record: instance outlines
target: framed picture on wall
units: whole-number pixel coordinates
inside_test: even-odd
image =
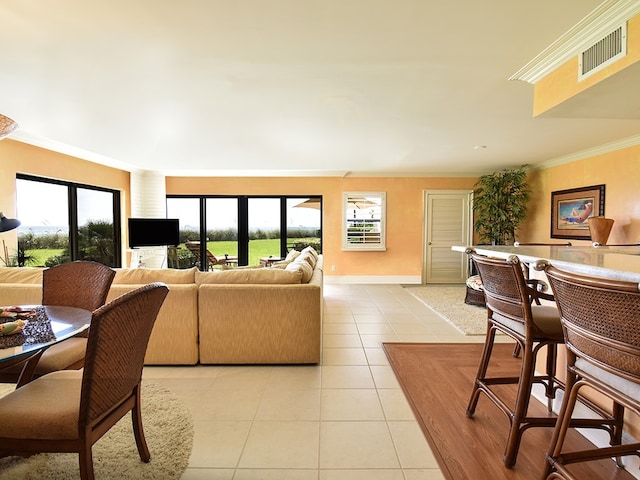
[[[551,238],[590,240],[591,237],[587,220],[591,216],[604,216],[605,184],[551,192]]]

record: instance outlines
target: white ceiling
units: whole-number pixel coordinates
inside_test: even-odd
[[[511,166],[539,163],[640,134],[640,118],[532,118],[533,85],[508,79],[600,4],[600,0],[550,0],[524,1],[488,0],[209,0],[0,0],[2,55],[0,62],[0,112],[16,120],[21,128],[10,137],[127,169],[157,170],[170,175],[264,175],[287,174],[334,175],[454,175],[483,173]]]

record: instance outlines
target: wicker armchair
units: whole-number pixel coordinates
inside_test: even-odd
[[[519,259],[513,255],[506,260],[491,258],[479,255],[470,249],[469,253],[481,278],[486,299],[488,323],[484,347],[470,399],[467,408],[467,417],[473,417],[481,393],[483,393],[508,417],[510,424],[504,455],[504,465],[510,468],[515,464],[522,434],[529,427],[554,427],[555,417],[528,417],[528,409],[533,384],[540,383],[545,386],[545,393],[549,402],[549,411],[558,385],[555,375],[557,345],[563,343],[563,337],[559,314],[555,306],[544,306],[532,305],[532,295],[536,293],[527,285]],[[516,348],[522,355],[520,372],[518,376],[508,378],[489,376],[491,357],[495,336],[498,331],[510,336],[516,343]],[[518,384],[517,396],[514,405],[508,405],[494,385]],[[541,348],[547,346],[546,374],[542,375],[535,375],[536,357]]]
[[[74,261],[49,268],[43,271],[43,282],[42,305],[68,306],[86,309],[92,311],[104,304],[116,272],[111,268],[100,263],[89,261]],[[39,376],[55,371],[69,369],[79,369],[83,367],[87,340],[85,335],[68,339],[49,348],[43,352],[35,368],[34,376]],[[16,382],[21,375],[23,363],[3,369],[0,373],[0,380],[7,382]]]
[[[0,426],[0,456],[18,455],[26,456],[42,452],[77,452],[79,456],[80,476],[81,480],[94,480],[92,446],[116,423],[130,411],[137,448],[142,461],[149,462],[150,455],[144,435],[140,407],[140,390],[144,358],[149,338],[158,313],[168,292],[168,287],[162,283],[151,283],[123,295],[93,312],[87,344],[84,370],[54,372],[38,378],[0,399],[0,411],[16,413],[4,416]]]
[[[575,479],[568,466],[574,463],[614,458],[618,458],[618,465],[622,466],[621,457],[628,455],[640,456],[640,443],[636,442],[622,445],[622,436],[625,407],[640,415],[640,330],[637,325],[640,318],[640,291],[637,283],[591,277],[568,272],[546,265],[545,270],[552,287],[561,315],[567,347],[567,370],[566,393],[558,416],[558,420],[547,455],[546,473],[549,478]],[[610,436],[610,446],[582,451],[563,452],[563,445],[567,431],[577,420],[573,412],[579,399],[599,414],[601,418],[594,420],[592,427],[607,430]],[[584,386],[594,389],[613,401],[610,412],[578,396]]]

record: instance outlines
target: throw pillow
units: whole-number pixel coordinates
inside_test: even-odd
[[[302,253],[294,249],[293,249],[287,253],[287,255],[283,261],[288,263],[292,261]]]
[[[304,261],[294,261],[285,267],[285,271],[300,272],[302,277],[301,282],[304,283],[308,283],[311,279],[313,275],[313,268],[308,262]]]
[[[306,246],[301,252],[301,254],[306,253],[308,253],[314,256],[314,257],[317,261],[319,255],[317,251],[312,247],[310,246]]]

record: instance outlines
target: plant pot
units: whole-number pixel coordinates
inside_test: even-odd
[[[597,243],[601,245],[606,245],[610,232],[614,223],[614,220],[603,216],[595,216],[587,219],[591,236],[592,241]]]

